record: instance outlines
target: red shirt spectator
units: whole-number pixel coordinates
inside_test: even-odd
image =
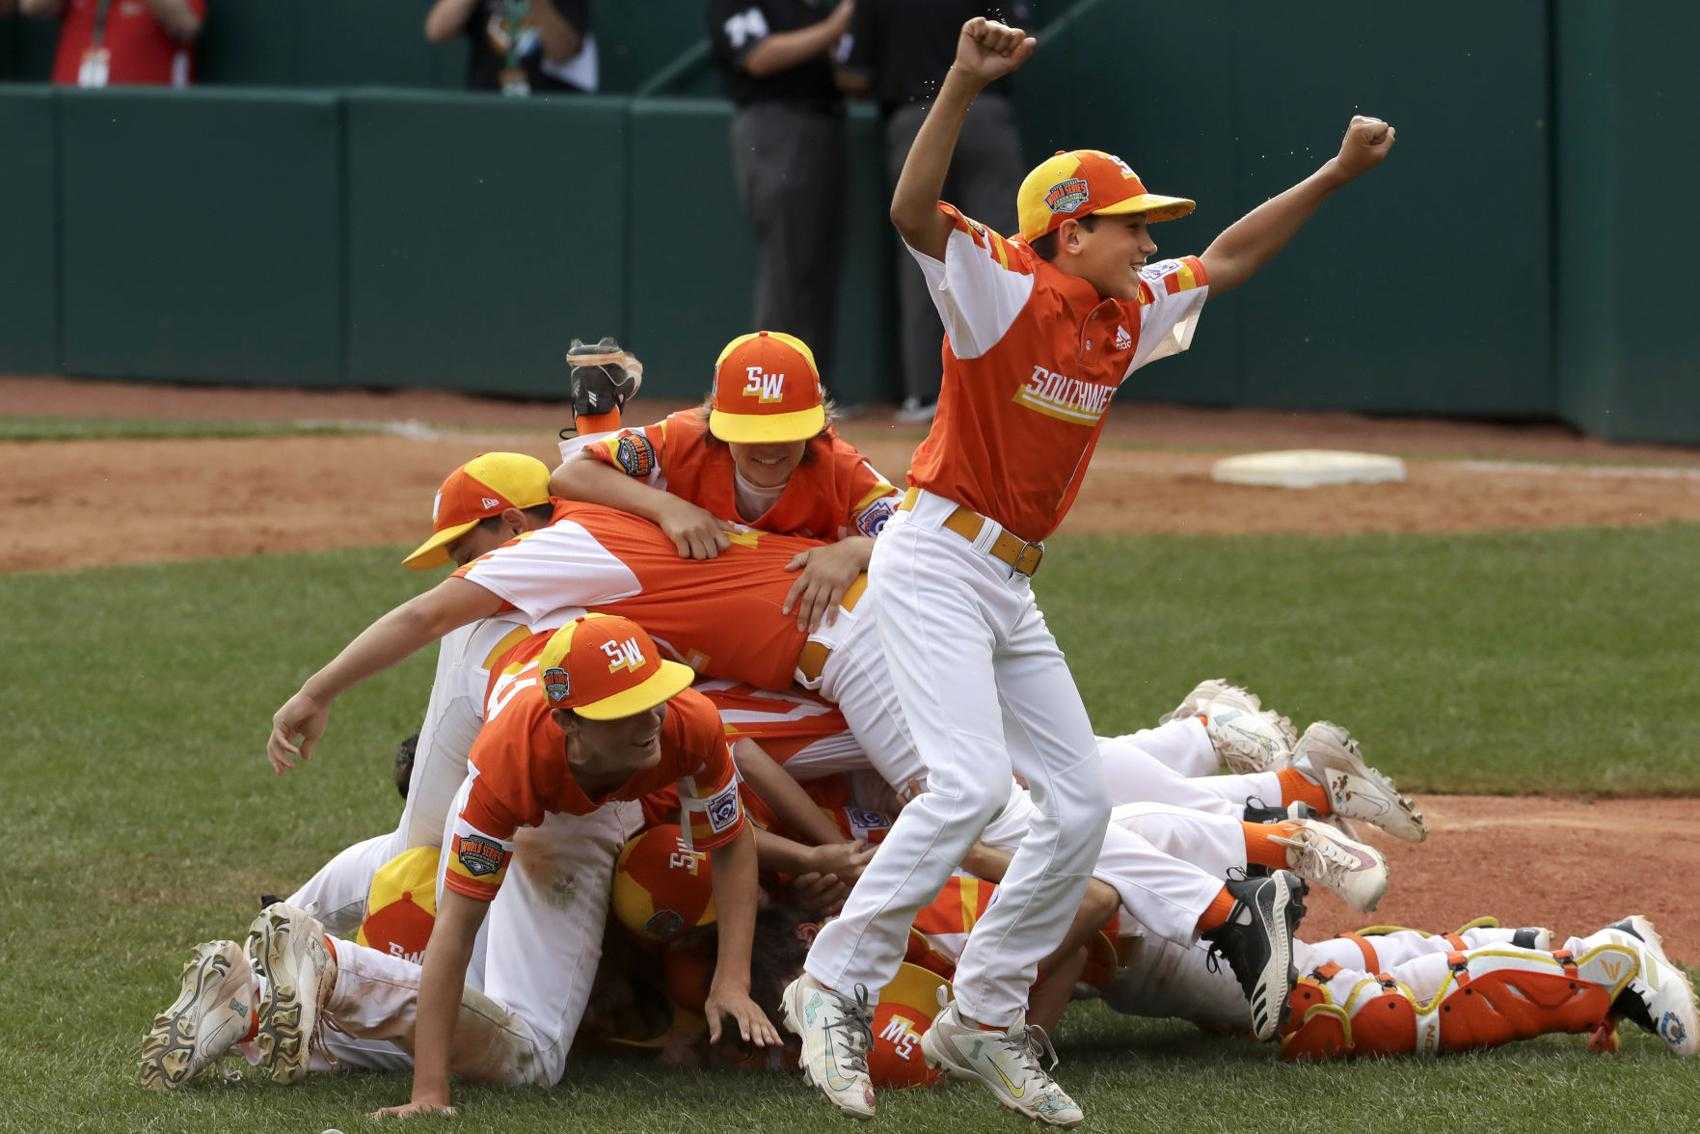
[[[19,8],[26,15],[40,17],[63,16],[53,72],[55,84],[89,87],[129,84],[188,86],[192,76],[191,44],[198,34],[206,11],[206,0],[21,0]]]

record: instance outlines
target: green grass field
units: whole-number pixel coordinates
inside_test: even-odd
[[[342,699],[317,760],[289,778],[273,778],[260,754],[271,712],[308,672],[376,614],[430,580],[397,569],[398,549],[0,577],[0,612],[9,631],[0,666],[4,820],[17,855],[0,902],[0,1130],[314,1131],[370,1129],[359,1114],[407,1096],[402,1078],[327,1075],[294,1090],[251,1084],[152,1097],[132,1086],[133,1052],[151,1015],[169,999],[190,944],[242,933],[260,891],[287,892],[341,846],[392,827],[400,806],[388,781],[391,746],[416,727],[430,678],[430,657],[419,657]],[[1043,600],[1102,732],[1148,724],[1202,676],[1230,674],[1297,719],[1329,715],[1350,724],[1376,762],[1414,790],[1700,793],[1700,687],[1692,647],[1700,638],[1700,600],[1690,582],[1700,554],[1700,526],[1448,537],[1060,539],[1040,578]],[[1136,1023],[1090,1008],[1072,1015],[1060,1034],[1064,1075],[1098,1130],[1549,1129],[1585,1123],[1682,1129],[1700,1121],[1700,1062],[1681,1064],[1627,1027],[1622,1056],[1597,1058],[1568,1036],[1463,1059],[1302,1068],[1276,1066],[1266,1048],[1204,1039],[1186,1025]],[[691,1076],[606,1060],[585,1060],[557,1092],[463,1090],[463,1129],[687,1131],[844,1127],[794,1081],[771,1075]],[[910,1131],[1020,1128],[972,1090],[885,1095],[881,1125]]]

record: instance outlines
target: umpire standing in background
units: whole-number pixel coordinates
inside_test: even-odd
[[[709,0],[709,32],[715,55],[736,108],[731,133],[735,171],[741,198],[754,226],[759,248],[753,326],[793,334],[809,344],[830,374],[841,259],[846,168],[844,103],[834,80],[832,53],[849,27],[853,0]]]
[[[883,121],[888,185],[894,188],[912,144],[955,56],[959,32],[967,21],[979,15],[1019,27],[1033,27],[1032,4],[1025,0],[987,3],[982,0],[857,0],[848,55],[836,78],[845,92],[878,100]],[[942,196],[958,204],[966,214],[999,232],[1016,232],[1015,200],[1026,170],[1007,82],[985,90],[968,111]],[[909,255],[895,257],[899,303],[904,400],[899,421],[931,421],[940,389],[943,329],[918,266]]]

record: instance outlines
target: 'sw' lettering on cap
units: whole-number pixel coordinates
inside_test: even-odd
[[[681,663],[663,659],[651,636],[636,623],[623,617],[589,613],[562,626],[551,635],[537,659],[542,686],[551,708],[568,709],[590,720],[611,720],[631,716],[653,708],[690,686],[695,672]]]
[[[819,434],[826,426],[823,389],[813,353],[800,338],[780,332],[759,331],[735,337],[723,350],[717,360],[709,420],[710,433],[721,441],[754,444],[805,441]]]

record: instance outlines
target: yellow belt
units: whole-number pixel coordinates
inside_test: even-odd
[[[796,669],[810,682],[818,681],[830,654],[830,649],[817,641],[811,640],[805,643],[799,655]],[[838,606],[846,611],[853,611],[868,586],[865,572],[855,580],[846,591]]]
[[[1044,552],[1042,543],[1028,543],[1006,530],[1000,530],[999,535],[987,551],[992,557],[1004,563],[1017,573],[1030,577],[1035,574],[1042,560]],[[942,526],[972,543],[978,539],[987,521],[985,517],[966,507],[958,506],[946,519]],[[898,510],[912,510],[918,499],[919,490],[913,487],[907,490]]]

